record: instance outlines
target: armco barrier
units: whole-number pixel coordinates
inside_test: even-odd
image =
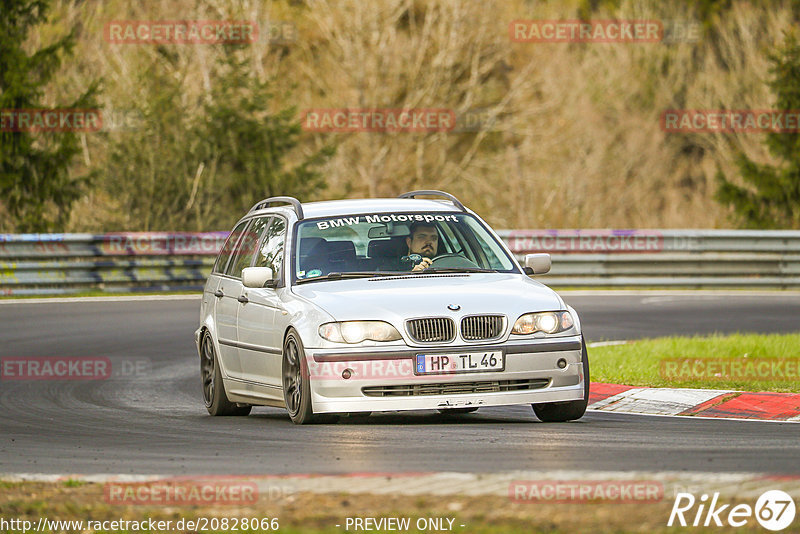
[[[0,295],[27,295],[64,294],[94,290],[113,292],[192,290],[200,291],[218,252],[227,236],[227,232],[204,233],[136,233],[84,234],[22,234],[0,235]]]
[[[667,230],[508,230],[497,232],[518,258],[532,252],[550,252],[554,261],[551,273],[537,278],[548,285],[582,287],[746,287],[783,288],[800,287],[800,231]],[[228,232],[202,233],[28,234],[0,235],[0,295],[64,294],[92,290],[112,292],[147,291],[200,290]]]
[[[800,286],[800,231],[698,230],[514,230],[498,232],[519,259],[527,253],[546,252],[551,253],[553,265],[551,272],[540,280],[551,286],[596,286],[736,287],[788,288]]]

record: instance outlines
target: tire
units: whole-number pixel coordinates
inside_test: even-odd
[[[200,360],[204,403],[210,415],[215,416],[246,416],[250,413],[252,406],[233,403],[228,400],[221,374],[218,357],[214,348],[213,338],[207,330],[202,341]]]
[[[290,330],[286,337],[283,348],[282,367],[282,384],[285,404],[291,420],[297,425],[320,423],[332,423],[338,421],[338,416],[330,414],[314,415],[312,407],[308,367],[302,343],[298,334],[294,329]]]
[[[441,413],[447,415],[456,415],[463,414],[472,413],[478,410],[478,407],[469,407],[467,408],[461,408],[441,409],[437,410]]]
[[[533,411],[542,422],[563,422],[580,419],[584,414],[588,405],[590,381],[588,356],[585,342],[582,338],[582,359],[584,378],[584,400],[538,404],[532,404]]]

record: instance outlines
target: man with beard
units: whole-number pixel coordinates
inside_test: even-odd
[[[430,267],[433,258],[437,256],[438,246],[438,233],[435,226],[424,223],[415,223],[411,225],[409,237],[405,238],[408,249],[408,255],[418,254],[422,257],[422,261],[413,267],[412,271],[421,271]]]

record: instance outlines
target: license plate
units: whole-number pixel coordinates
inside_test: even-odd
[[[449,374],[479,372],[502,371],[504,367],[504,357],[502,351],[487,351],[485,352],[422,354],[417,354],[415,360],[415,374],[419,375],[432,374]]]

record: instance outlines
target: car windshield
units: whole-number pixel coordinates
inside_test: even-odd
[[[475,216],[463,213],[416,212],[412,213],[387,213],[365,214],[305,220],[298,224],[293,257],[293,279],[298,282],[346,277],[371,276],[410,271],[427,257],[424,273],[449,272],[519,272],[506,250]]]

